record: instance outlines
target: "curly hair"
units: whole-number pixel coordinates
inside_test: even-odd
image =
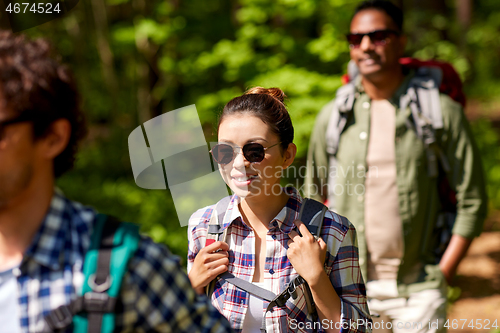
[[[53,56],[50,44],[44,39],[31,40],[23,35],[0,30],[0,88],[6,108],[18,115],[29,113],[32,120],[35,140],[48,134],[52,123],[59,119],[67,119],[71,125],[71,135],[67,146],[53,161],[55,177],[58,177],[73,167],[79,141],[86,135],[86,127],[84,117],[80,107],[80,99],[72,73]]]

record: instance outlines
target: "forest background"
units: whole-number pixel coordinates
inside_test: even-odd
[[[334,97],[349,59],[348,46],[345,37],[354,8],[359,1],[337,0],[104,0],[84,0],[64,17],[25,31],[30,36],[48,38],[76,74],[84,108],[89,124],[89,135],[82,145],[75,169],[58,180],[58,184],[68,197],[125,220],[141,223],[143,231],[157,241],[166,243],[174,253],[186,258],[187,246],[186,227],[180,227],[170,190],[142,190],[134,182],[127,144],[128,135],[139,125],[163,113],[192,104],[196,105],[207,142],[216,141],[215,128],[217,116],[225,103],[252,86],[281,87],[289,97],[288,105],[295,127],[298,156],[294,164],[298,167],[304,165],[308,142],[316,115],[322,106]],[[500,231],[500,151],[499,147],[500,105],[500,2],[493,0],[398,0],[405,13],[405,30],[409,37],[406,55],[426,59],[438,59],[452,63],[464,81],[468,102],[466,110],[482,154],[488,185],[490,217],[485,228]],[[302,178],[286,180],[301,185]]]

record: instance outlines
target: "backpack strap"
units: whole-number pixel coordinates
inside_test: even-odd
[[[329,208],[322,203],[313,199],[308,198],[304,198],[299,214],[299,218],[307,227],[316,240],[321,236],[321,232],[325,215],[328,209]],[[313,322],[317,322],[318,316],[314,300],[309,286],[303,278],[299,276],[294,283],[295,287],[296,287],[304,282],[304,292],[305,300],[307,305],[308,313],[311,317]]]
[[[443,119],[440,105],[439,92],[439,87],[443,79],[443,73],[440,67],[426,66],[416,67],[416,74],[410,81],[406,95],[402,96],[400,103],[400,109],[404,110],[409,106],[412,114],[413,123],[408,120],[407,126],[413,129],[425,145],[428,163],[428,172],[430,177],[437,177],[438,173],[438,160],[446,172],[450,170],[449,163],[444,153],[437,143],[436,138],[435,131],[443,128]],[[326,138],[326,149],[330,157],[329,163],[330,167],[337,165],[336,154],[339,146],[340,136],[345,128],[350,111],[352,111],[356,96],[355,86],[351,78],[351,82],[338,89],[332,108],[331,116],[327,127]],[[334,197],[329,195],[328,199],[330,207],[334,207]],[[334,188],[335,185],[329,176],[329,188]]]
[[[249,293],[267,301],[270,302],[265,312],[262,320],[261,329],[262,333],[266,333],[266,314],[276,306],[283,307],[290,297],[297,298],[296,288],[304,283],[304,295],[308,312],[314,322],[318,319],[317,312],[310,288],[307,283],[302,277],[298,276],[290,282],[284,290],[278,295],[266,289],[259,287],[252,283],[239,278],[228,272],[225,272],[210,282],[206,289],[209,299],[213,293],[216,282],[220,279],[224,280]],[[301,209],[299,213],[299,219],[301,219],[316,239],[320,236],[324,216],[328,208],[324,204],[312,199],[305,198],[302,203]],[[213,211],[208,225],[208,229],[205,247],[215,241],[225,241],[227,237],[227,228],[222,231],[224,217],[232,197],[226,197],[217,203]]]
[[[215,206],[212,212],[209,222],[208,226],[208,230],[206,239],[205,246],[207,246],[217,241],[226,241],[227,235],[227,228],[223,230],[224,217],[232,197],[228,196],[220,200]],[[220,276],[219,276],[214,279],[207,285],[206,292],[207,296],[210,298],[214,290],[215,284],[219,280]]]
[[[323,223],[324,217],[328,208],[322,203],[313,199],[308,198],[304,198],[302,202],[301,208],[299,214],[299,219],[305,224],[310,232],[317,240],[320,236]]]
[[[350,82],[338,89],[334,101],[330,105],[326,106],[332,109],[327,127],[326,134],[325,133],[326,150],[329,156],[329,168],[336,168],[337,164],[336,156],[339,145],[340,137],[347,124],[348,118],[352,111],[356,97],[356,89],[353,82]],[[327,192],[328,203],[330,207],[335,207],[335,196]],[[335,181],[334,177],[328,177],[328,188],[331,189],[335,188]]]
[[[300,276],[296,276],[287,286],[284,290],[271,301],[267,308],[263,318],[261,329],[261,333],[265,333],[265,319],[267,312],[272,310],[276,306],[281,307],[285,306],[287,300],[291,297],[295,298],[297,297],[296,288],[303,284],[304,286],[304,296],[308,312],[308,315],[314,323],[318,320],[318,316],[316,306],[309,286],[305,280]],[[320,237],[323,223],[324,217],[328,208],[322,203],[313,199],[308,198],[304,198],[299,213],[298,219],[304,223],[313,236],[317,239]],[[316,332],[316,325],[313,325],[313,332]]]
[[[356,86],[351,82],[341,87],[337,90],[336,97],[332,106],[331,104],[332,110],[327,128],[326,137],[326,150],[331,155],[336,155],[338,148],[340,136],[346,125],[348,116],[354,106]]]
[[[114,331],[115,323],[115,317],[114,313],[123,277],[127,270],[128,262],[138,248],[139,239],[138,226],[130,223],[119,222],[116,218],[98,213],[92,234],[90,247],[86,255],[83,269],[84,277],[82,289],[82,295],[68,305],[62,306],[51,312],[45,319],[50,329],[57,332],[66,328],[73,323],[73,329],[76,333],[99,332],[107,333]]]
[[[437,143],[435,131],[443,128],[443,120],[440,103],[439,94],[439,87],[442,77],[442,73],[440,69],[436,67],[420,67],[417,71],[415,76],[410,80],[407,92],[400,100],[400,107],[402,111],[408,107],[411,109],[413,122],[407,120],[407,126],[412,128],[425,145],[428,164],[428,171],[429,177],[433,178],[438,176],[438,160],[446,172],[450,170],[449,163],[444,153],[441,148]]]

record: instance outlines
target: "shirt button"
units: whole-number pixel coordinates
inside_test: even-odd
[[[17,267],[12,270],[12,274],[16,277],[19,277],[21,274],[21,272],[19,268]]]
[[[272,225],[275,227],[279,226],[278,225],[278,224],[275,220]]]
[[[277,239],[276,235],[272,235],[272,237],[275,241]]]
[[[364,258],[359,258],[359,264],[362,265],[363,265],[365,261],[364,262]]]
[[[363,200],[363,196],[361,195],[360,194],[357,198],[358,202],[362,202]]]
[[[362,132],[359,134],[359,138],[362,140],[365,140],[367,138],[367,134],[366,132]]]
[[[369,102],[365,102],[362,104],[363,108],[368,109],[370,108],[370,103]]]
[[[270,269],[269,272],[270,274],[274,274],[274,270],[272,269]]]
[[[364,227],[365,226],[361,225],[356,229],[360,232],[363,232],[364,231]]]

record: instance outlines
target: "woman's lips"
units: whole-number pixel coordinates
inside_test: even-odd
[[[244,176],[235,176],[237,177],[231,176],[231,179],[234,185],[238,187],[247,187],[251,182],[257,178],[257,175],[248,175]]]

